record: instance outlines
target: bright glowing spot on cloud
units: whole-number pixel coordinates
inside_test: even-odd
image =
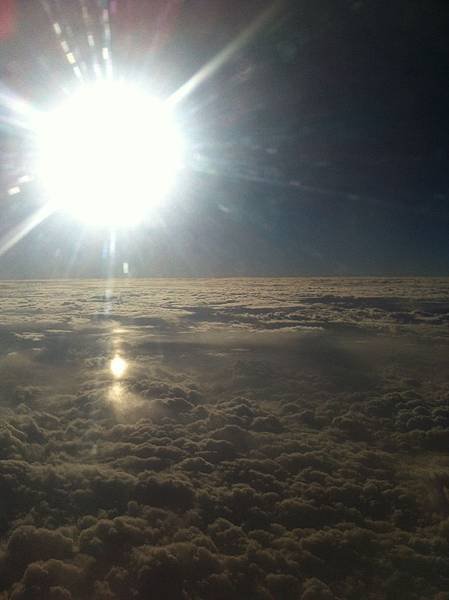
[[[137,223],[162,200],[176,176],[182,160],[182,139],[175,126],[170,110],[161,102],[147,95],[140,89],[121,82],[100,82],[83,87],[58,108],[44,115],[38,125],[39,156],[37,170],[54,209],[67,211],[86,222],[97,225],[125,226]]]
[[[118,379],[122,377],[126,371],[127,369],[127,362],[121,357],[117,355],[111,361],[110,365],[110,369],[114,377]]]

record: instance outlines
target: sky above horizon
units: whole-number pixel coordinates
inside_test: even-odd
[[[445,2],[327,1],[280,2],[270,10],[271,3],[253,0],[244,3],[219,0],[180,2],[132,0],[108,3],[111,32],[110,53],[115,74],[145,84],[157,97],[168,98],[237,38],[237,47],[221,65],[177,105],[176,114],[186,140],[185,166],[156,216],[136,228],[119,231],[87,228],[66,215],[54,213],[0,257],[0,278],[30,278],[120,275],[126,262],[132,276],[368,275],[449,275],[447,110],[449,95],[446,80],[449,51],[449,8]],[[8,194],[26,171],[32,144],[16,123],[12,97],[43,111],[74,81],[73,68],[62,51],[52,23],[56,18],[81,65],[90,61],[85,42],[88,26],[100,35],[102,13],[97,2],[65,3],[61,11],[57,2],[15,2],[15,15],[3,15],[0,30],[1,125],[0,134],[0,247],[43,202],[35,182],[24,183],[17,194]],[[267,10],[271,11],[259,27],[243,40],[241,34]],[[90,11],[90,22],[82,19],[82,4]]]

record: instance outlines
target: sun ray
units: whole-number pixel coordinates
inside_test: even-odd
[[[0,83],[0,105],[6,109],[7,114],[0,114],[0,127],[4,125],[13,129],[33,131],[33,120],[38,112],[29,103],[10,90],[4,85]]]
[[[68,262],[65,272],[65,277],[70,277],[72,269],[75,264],[84,240],[86,236],[86,228],[82,228],[76,240],[72,254]]]
[[[106,70],[106,77],[111,80],[113,76],[113,67],[111,47],[111,39],[112,35],[111,31],[110,16],[108,3],[105,2],[102,11],[103,40],[102,55],[105,64]]]
[[[230,43],[205,65],[194,75],[171,95],[167,103],[176,105],[187,97],[198,87],[217,72],[223,66],[240,50],[250,42],[253,38],[263,27],[267,25],[279,10],[282,5],[281,1],[278,0],[273,3],[253,20],[251,24],[243,31]]]
[[[84,22],[86,39],[92,61],[92,67],[94,78],[99,79],[103,77],[101,66],[98,59],[97,50],[97,42],[95,38],[94,27],[93,25],[94,21],[88,6],[85,0],[79,0],[82,16]]]
[[[74,37],[73,32],[70,26],[66,26],[55,16],[55,12],[50,4],[47,0],[40,0],[40,3],[48,17],[49,20],[52,26],[53,31],[57,39],[62,51],[76,78],[81,81],[84,79],[83,76],[82,71],[78,63],[77,54],[75,47],[75,43],[72,48],[71,40]]]
[[[4,255],[7,252],[26,236],[37,226],[49,217],[55,210],[49,204],[45,204],[36,211],[29,217],[14,227],[3,236],[0,240],[0,256]]]

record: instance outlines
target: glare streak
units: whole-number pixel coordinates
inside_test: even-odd
[[[101,79],[103,75],[98,60],[95,50],[96,44],[92,26],[93,21],[87,5],[85,0],[80,0],[80,3],[82,11],[82,15],[85,25],[86,29],[87,41],[88,45],[91,50],[92,62],[92,67],[95,79]]]
[[[79,80],[83,79],[81,70],[76,64],[76,60],[74,52],[70,47],[69,38],[73,39],[74,37],[72,28],[66,24],[65,29],[66,34],[65,39],[60,40],[61,48],[67,61],[72,67],[75,77]],[[54,17],[53,13],[53,9],[47,0],[40,0],[40,3],[52,24],[52,28],[57,38],[60,39],[63,34],[64,26],[59,23]]]
[[[281,1],[276,1],[264,11],[242,32],[230,43],[185,83],[169,98],[168,102],[175,105],[186,98],[199,86],[212,76],[240,50],[272,19],[279,9],[281,5]]]
[[[39,209],[33,214],[11,230],[0,239],[0,257],[13,247],[37,226],[50,216],[54,211],[52,207],[48,204],[46,204]]]
[[[0,122],[15,128],[33,131],[33,119],[37,113],[28,103],[20,98],[4,86],[0,84],[0,106],[2,106],[15,115],[14,119],[10,116],[6,117],[0,115]]]
[[[102,55],[104,60],[106,64],[106,75],[108,79],[112,79],[113,73],[113,69],[111,53],[110,47],[111,41],[111,33],[110,20],[109,9],[106,5],[102,12],[103,34],[103,42]]]

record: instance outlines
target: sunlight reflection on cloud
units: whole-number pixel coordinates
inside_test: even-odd
[[[117,355],[111,360],[110,369],[113,376],[118,379],[122,377],[125,373],[127,369],[128,365],[126,360],[124,360],[121,356]]]
[[[123,412],[126,406],[126,395],[122,383],[116,382],[109,388],[108,394],[108,398],[109,402],[113,405],[114,412],[118,411],[119,412]]]

